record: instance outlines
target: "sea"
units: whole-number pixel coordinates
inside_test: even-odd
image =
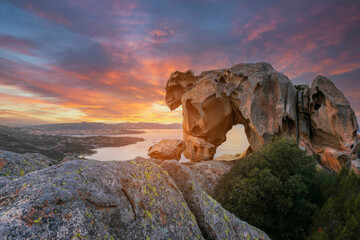
[[[122,137],[127,136],[140,137],[146,140],[135,144],[119,147],[108,147],[95,149],[98,153],[91,155],[85,157],[92,159],[103,161],[123,161],[133,159],[138,156],[147,158],[150,156],[147,155],[149,147],[157,143],[163,139],[182,139],[183,136],[182,129],[140,129],[146,133],[136,134],[111,135]],[[227,140],[221,145],[217,149],[215,156],[216,157],[220,156],[224,154],[230,154],[230,155],[243,152],[249,145],[242,125],[236,125],[226,134]],[[181,161],[189,161],[182,154]]]

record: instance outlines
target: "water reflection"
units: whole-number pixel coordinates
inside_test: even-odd
[[[144,129],[145,133],[141,134],[137,134],[117,135],[120,136],[131,136],[140,137],[145,139],[145,141],[130,145],[121,147],[112,147],[102,148],[96,149],[97,153],[93,155],[87,157],[96,160],[107,161],[116,160],[120,161],[132,159],[138,156],[147,157],[148,148],[152,145],[158,142],[163,139],[182,139],[182,129]],[[215,157],[220,156],[224,154],[233,154],[237,153],[242,152],[247,149],[248,143],[246,137],[244,133],[243,126],[237,125],[227,133],[227,141],[218,147]],[[183,155],[181,160],[186,161],[185,157]]]

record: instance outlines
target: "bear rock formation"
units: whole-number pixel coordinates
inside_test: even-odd
[[[250,146],[246,153],[258,150],[263,144],[269,141],[275,136],[284,136],[294,138],[310,154],[320,154],[322,164],[328,168],[338,171],[345,165],[349,165],[351,160],[356,159],[355,153],[360,144],[357,133],[358,125],[355,114],[346,98],[329,79],[318,75],[311,87],[303,86],[297,90],[287,76],[277,71],[268,63],[244,63],[238,64],[228,69],[206,71],[197,76],[190,70],[185,73],[177,71],[171,74],[166,86],[166,102],[171,111],[182,105],[183,117],[183,137],[186,147],[184,151],[185,156],[194,162],[213,159],[217,147],[226,140],[226,134],[234,125],[243,124]]]

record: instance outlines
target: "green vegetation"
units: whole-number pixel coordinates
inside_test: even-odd
[[[344,168],[338,175],[334,175],[325,170],[316,170],[316,164],[315,157],[306,156],[305,152],[299,149],[295,141],[284,138],[276,138],[273,142],[266,144],[258,151],[236,162],[235,166],[226,174],[221,179],[216,189],[217,200],[227,209],[238,217],[263,230],[273,239],[343,240],[360,239],[360,176]]]
[[[309,88],[311,87],[307,84],[301,84],[299,85],[294,85],[294,87],[295,87],[297,91],[299,91],[303,90],[307,88]]]
[[[228,173],[224,175],[216,189],[217,200],[227,209],[242,219],[263,230],[273,239],[304,239],[307,233],[307,228],[311,221],[311,217],[316,209],[316,205],[311,202],[310,194],[316,173],[316,162],[314,158],[307,156],[303,150],[299,149],[296,142],[292,140],[284,138],[278,138],[271,142],[265,145],[258,151],[238,161],[232,169]]]
[[[349,240],[360,239],[360,176],[357,176],[353,171],[349,172],[349,170],[343,168],[337,177],[335,183],[329,186],[324,191],[324,195],[327,199],[326,203],[319,209],[313,218],[313,223],[311,234],[309,239],[314,240],[328,240],[332,239],[341,240]]]

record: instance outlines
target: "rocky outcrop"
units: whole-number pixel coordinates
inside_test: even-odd
[[[202,239],[202,235],[191,212],[188,207],[181,193],[166,171],[154,163],[142,159],[129,162],[103,162],[82,160],[69,162],[32,173],[10,183],[0,190],[0,230],[2,237],[14,239],[71,239],[75,237],[82,239],[180,239],[184,236],[188,236],[194,239]]]
[[[31,153],[21,154],[8,151],[0,150],[0,175],[7,178],[12,179],[20,177],[30,172],[35,171],[46,168],[53,165],[57,164],[58,162],[57,160],[51,159],[41,154],[37,153]]]
[[[165,139],[163,140],[162,140],[158,143],[150,147],[148,151],[148,155],[153,158],[161,160],[176,160],[180,161],[181,155],[185,148],[185,144],[182,140],[172,139]]]
[[[202,162],[195,163],[193,164],[189,163],[191,164],[186,163],[186,165],[193,173],[196,179],[198,184],[202,187],[202,189],[206,192],[211,196],[215,196],[214,195],[215,188],[219,181],[222,176],[229,171],[232,166],[234,166],[235,161],[204,161]]]
[[[180,167],[181,171],[187,171],[183,185],[174,172],[170,174],[158,164],[179,168],[177,164],[163,162],[156,160],[138,158],[132,161],[116,162],[104,162],[89,160],[78,160],[65,162],[59,165],[28,173],[24,176],[9,182],[4,187],[0,188],[0,234],[3,239],[202,239],[214,236],[225,236],[229,239],[257,239],[261,237],[268,239],[265,233],[241,221],[226,211],[214,200],[204,192],[190,170],[185,166]],[[191,181],[195,188],[188,193],[187,189]],[[195,198],[200,201],[197,205],[193,206]],[[203,223],[210,224],[205,229]]]
[[[194,162],[213,159],[217,147],[226,140],[226,133],[235,125],[240,124],[244,125],[246,135],[250,145],[247,153],[258,150],[263,144],[269,141],[275,136],[286,136],[297,140],[310,154],[320,154],[323,165],[337,171],[352,160],[351,153],[357,145],[358,141],[357,131],[358,125],[355,115],[344,95],[339,91],[331,81],[324,77],[318,76],[311,87],[307,87],[297,90],[285,75],[276,71],[269,63],[257,63],[253,64],[238,64],[228,69],[206,71],[195,77],[191,71],[184,73],[176,72],[171,75],[166,86],[166,102],[172,111],[182,104],[183,114],[183,136],[186,148],[183,154]]]
[[[309,147],[312,152],[320,155],[325,165],[337,171],[348,164],[349,160],[353,160],[350,155],[354,148],[358,143],[358,139],[357,132],[359,128],[354,111],[352,109],[349,102],[330,80],[319,75],[314,81],[309,91],[309,105],[308,105],[310,116],[310,129],[311,133],[310,138],[302,140],[305,144],[304,145]]]
[[[213,240],[218,239],[269,239],[267,235],[245,222],[237,218],[232,214],[224,209],[219,203],[206,193],[198,182],[193,172],[185,166],[175,161],[165,161],[160,164],[161,166],[166,169],[181,191],[191,211],[194,215],[203,235],[205,239],[209,239]]]

